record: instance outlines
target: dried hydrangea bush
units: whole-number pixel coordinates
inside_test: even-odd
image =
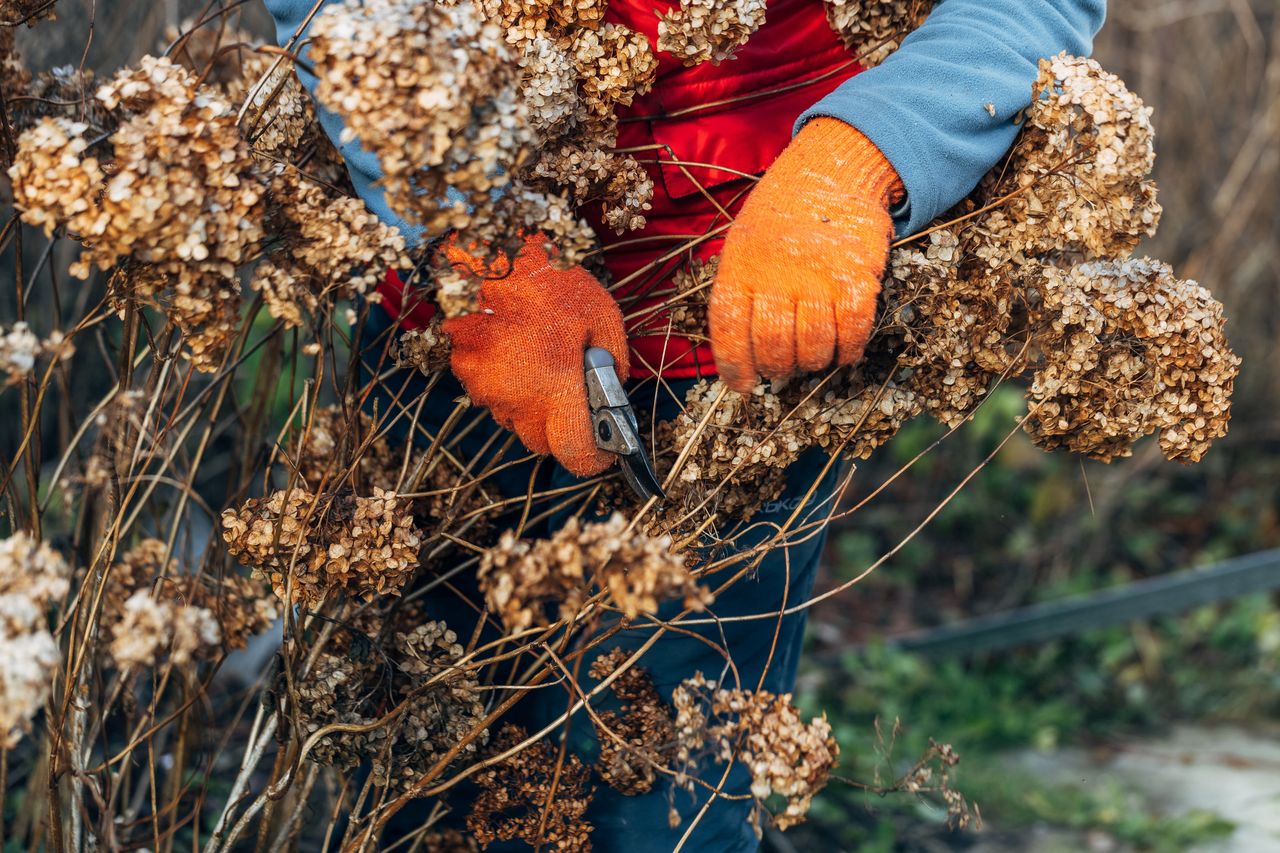
[[[813,447],[864,459],[920,414],[959,428],[999,381],[1025,382],[1028,406],[1022,425],[1039,445],[1110,460],[1150,433],[1167,457],[1195,461],[1225,432],[1237,362],[1225,339],[1222,306],[1160,262],[1128,256],[1157,223],[1150,110],[1093,62],[1062,56],[1044,61],[1017,146],[957,210],[893,252],[874,341],[860,366],[735,394],[716,382],[696,383],[677,418],[650,427],[668,504],[636,507],[615,478],[500,498],[501,453],[469,457],[462,440],[484,422],[464,396],[430,426],[397,382],[443,382],[450,348],[439,324],[377,341],[381,363],[355,364],[363,304],[390,267],[429,284],[445,317],[474,309],[476,279],[438,269],[359,203],[294,71],[295,58],[319,75],[321,98],[384,163],[392,206],[429,233],[481,241],[496,273],[522,230],[543,229],[568,263],[598,248],[578,214],[592,205],[616,232],[642,228],[654,188],[650,170],[617,146],[618,112],[651,92],[659,62],[729,62],[765,18],[756,0],[675,1],[662,8],[657,56],[643,35],[605,20],[598,1],[348,2],[326,6],[298,57],[258,43],[225,6],[168,34],[157,53],[121,70],[23,68],[10,27],[0,27],[0,82],[14,143],[8,173],[31,252],[46,250],[37,288],[61,288],[69,266],[88,278],[52,324],[34,307],[0,331],[0,390],[28,436],[5,476],[6,511],[27,531],[0,541],[0,646],[19,664],[2,671],[0,725],[11,764],[48,807],[25,831],[28,846],[150,848],[190,826],[211,851],[242,847],[251,833],[272,849],[321,843],[368,849],[409,801],[421,798],[428,849],[474,850],[503,839],[563,850],[590,850],[589,802],[600,793],[688,795],[734,762],[748,768],[757,825],[793,826],[833,773],[839,756],[825,719],[804,720],[787,697],[693,677],[670,694],[647,673],[662,648],[637,656],[597,642],[616,630],[678,632],[717,621],[711,590],[750,575],[754,559],[815,527],[815,511],[736,554],[743,522],[780,493],[790,463]],[[929,12],[930,2],[829,2],[827,15],[864,66],[880,61]],[[716,259],[695,259],[695,244],[681,247],[652,325],[702,341]],[[510,706],[541,691],[600,746],[591,763],[560,747],[560,725],[533,735],[507,725]],[[937,794],[958,823],[969,814],[947,779],[956,755],[942,746],[899,781],[900,791]],[[271,672],[233,673],[243,649],[279,651]],[[99,382],[54,418],[43,400]],[[534,538],[550,519],[568,517],[556,535]],[[480,793],[468,806],[454,794],[472,784]],[[409,56],[392,75],[386,54]]]

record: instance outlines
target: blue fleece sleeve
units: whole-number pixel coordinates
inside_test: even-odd
[[[345,162],[356,192],[380,221],[398,228],[411,245],[418,242],[422,229],[406,222],[388,206],[383,189],[376,183],[383,173],[377,157],[363,148],[357,139],[344,143],[339,140],[344,125],[341,118],[315,101],[314,92],[317,80],[300,65],[295,69],[302,84],[313,97],[322,128],[337,147]],[[278,44],[285,46],[302,25],[314,4],[314,0],[264,0],[265,6],[275,20]],[[306,52],[304,48],[301,57],[305,64]],[[324,0],[322,6],[327,5],[334,0]],[[295,44],[301,43],[301,37]]]
[[[901,176],[907,192],[905,204],[894,211],[898,236],[913,234],[962,199],[1010,147],[1018,131],[1014,116],[1029,105],[1039,59],[1066,51],[1074,55],[1088,55],[1105,15],[1105,0],[940,0],[928,18],[880,65],[855,76],[801,115],[795,129],[816,115],[839,119],[858,129],[879,148]]]

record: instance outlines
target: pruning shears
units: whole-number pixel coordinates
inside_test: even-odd
[[[614,358],[606,349],[592,346],[585,351],[584,364],[587,396],[597,448],[617,454],[624,478],[634,493],[643,501],[653,498],[665,500],[666,496],[658,479],[654,468],[641,440],[636,416],[618,375]]]

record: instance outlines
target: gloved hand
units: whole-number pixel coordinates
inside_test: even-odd
[[[897,173],[874,144],[856,129],[835,119],[819,117],[805,125],[752,190],[725,239],[717,276],[711,291],[709,320],[712,347],[721,377],[733,390],[749,391],[760,375],[779,380],[795,373],[860,361],[874,322],[877,298],[893,230],[889,208],[904,191]]]
[[[488,408],[497,423],[515,432],[528,450],[540,454],[551,453],[571,473],[584,477],[601,473],[616,457],[596,447],[586,393],[583,359],[586,348],[599,345],[613,354],[620,376],[627,377],[629,352],[621,311],[606,289],[580,265],[562,271],[551,265],[544,237],[536,234],[527,238],[506,276],[486,280],[480,288],[478,312],[444,321],[443,329],[452,342],[451,368],[475,404]],[[482,273],[482,266],[476,258],[450,242],[444,250],[450,262]]]

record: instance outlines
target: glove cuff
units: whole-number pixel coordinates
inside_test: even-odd
[[[900,201],[906,192],[900,176],[874,143],[852,126],[837,119],[819,116],[807,122],[793,140],[791,146],[808,155],[810,162],[836,165],[834,177],[844,186],[865,191],[872,197],[882,201],[886,209]]]

